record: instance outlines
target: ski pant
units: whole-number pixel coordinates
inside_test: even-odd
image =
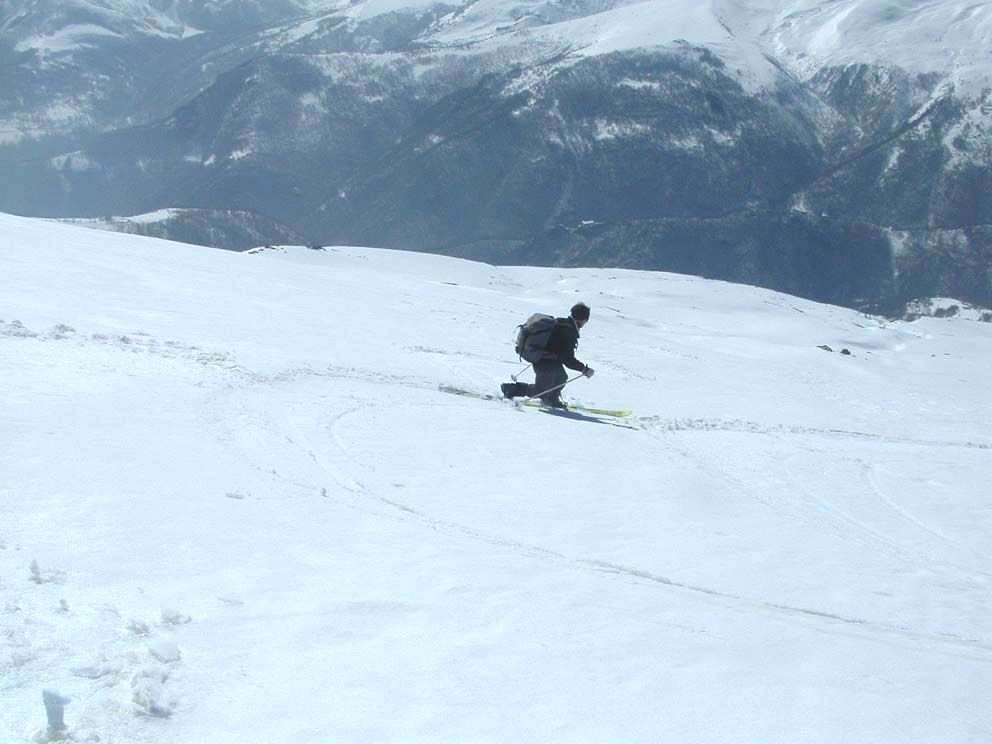
[[[533,364],[535,375],[535,382],[531,384],[518,383],[519,395],[525,395],[529,397],[534,397],[552,388],[558,388],[541,397],[542,402],[552,405],[560,404],[562,388],[560,386],[567,382],[568,376],[564,366],[560,362],[553,360],[543,360]]]

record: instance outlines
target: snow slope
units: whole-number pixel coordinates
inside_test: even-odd
[[[286,249],[237,254],[0,215],[0,637],[0,728],[5,743],[44,740],[43,688],[69,696],[65,722],[76,741],[177,743],[447,741],[500,742],[979,742],[992,736],[992,639],[989,480],[992,468],[989,324],[957,319],[891,323],[753,288],[651,272],[501,268],[434,256],[356,248]],[[578,353],[598,373],[567,388],[573,401],[635,409],[629,421],[587,420],[438,392],[439,383],[490,391],[517,369],[510,343],[514,325],[532,311],[562,312],[579,298],[594,307]]]

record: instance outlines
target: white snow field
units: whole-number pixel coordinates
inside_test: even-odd
[[[759,289],[661,273],[496,267],[435,256],[357,248],[290,248],[238,254],[0,214],[0,741],[212,744],[350,742],[978,743],[992,741],[992,505],[987,492],[992,470],[992,324],[956,319],[889,322]],[[572,402],[635,410],[628,420],[568,416],[439,392],[439,384],[490,392],[520,368],[511,350],[514,326],[535,310],[563,314],[580,298],[593,306],[578,352],[598,373],[565,389]],[[47,730],[43,690],[69,697],[62,734]]]

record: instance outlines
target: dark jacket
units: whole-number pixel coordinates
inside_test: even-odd
[[[586,365],[574,357],[579,338],[579,329],[573,318],[557,318],[555,327],[548,344],[548,351],[554,355],[550,360],[582,373],[586,370]]]

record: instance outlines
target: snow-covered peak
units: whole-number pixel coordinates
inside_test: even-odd
[[[185,22],[179,15],[159,8],[146,0],[101,0],[97,2],[85,2],[78,0],[63,2],[47,1],[32,3],[11,3],[0,16],[0,33],[12,41],[14,50],[18,52],[34,51],[42,55],[57,55],[89,47],[97,46],[108,38],[122,39],[133,36],[145,36],[181,39],[199,34],[202,30]]]
[[[592,55],[632,48],[661,46],[678,39],[694,43],[725,43],[730,38],[726,30],[720,26],[709,5],[691,0],[647,0],[643,2],[607,1],[576,2],[565,5],[554,2],[506,2],[502,0],[482,0],[444,18],[431,35],[436,42],[452,44],[486,40],[496,35],[515,33],[540,33],[536,29],[549,29],[546,34],[568,42]]]
[[[759,2],[750,3],[754,17],[762,18],[768,24],[762,36],[770,53],[787,60],[800,75],[809,76],[822,67],[875,62],[902,67],[912,73],[943,73],[967,91],[984,84],[992,77],[992,3],[969,0],[910,1],[874,0],[789,0],[777,3]]]
[[[864,63],[900,66],[911,73],[940,73],[968,91],[992,78],[992,3],[952,0],[937,2],[892,2],[888,0],[579,0],[570,3],[553,0],[480,0],[457,8],[432,28],[422,41],[452,47],[483,43],[508,45],[532,38],[555,41],[585,56],[631,49],[665,47],[677,41],[707,47],[737,68],[745,79],[767,83],[775,77],[769,57],[783,61],[797,76],[808,77],[822,67]],[[430,0],[369,0],[341,12],[355,22],[398,10],[421,10],[437,4]]]
[[[765,57],[756,34],[738,36],[731,32],[714,3],[694,0],[577,0],[573,3],[554,0],[480,0],[466,3],[442,16],[418,40],[418,47],[427,47],[434,53],[445,50],[457,53],[516,54],[522,58],[527,57],[526,49],[543,48],[555,55],[563,53],[562,64],[586,57],[639,49],[656,50],[688,45],[708,47],[734,69],[748,87],[767,85],[777,77],[777,70]],[[418,13],[444,7],[433,0],[369,0],[344,9],[338,14],[353,24],[363,23],[385,14],[400,12]],[[301,22],[294,33],[286,33],[283,38],[295,41],[318,30],[309,22]]]
[[[131,33],[178,38],[231,27],[232,22],[266,24],[298,30],[276,38],[283,44],[312,34],[317,40],[329,25],[316,23],[332,14],[354,26],[393,13],[417,14],[449,11],[418,40],[425,46],[454,48],[551,42],[584,56],[631,49],[665,47],[677,42],[705,46],[738,70],[744,80],[765,85],[776,78],[769,56],[784,63],[799,77],[808,77],[824,66],[875,63],[899,66],[912,73],[940,73],[968,91],[992,78],[992,4],[967,0],[944,0],[940,2],[892,2],[888,0],[649,0],[485,0],[441,3],[436,0],[370,0],[352,4],[339,0],[284,0],[272,3],[219,1],[204,3],[115,0],[28,3],[22,0],[5,4],[0,16],[0,32],[16,41],[16,49],[60,52],[100,42],[98,38]]]
[[[14,41],[16,51],[36,50],[43,53],[61,53],[93,45],[98,36],[140,36],[182,39],[212,31],[230,31],[241,25],[248,29],[265,24],[338,9],[347,4],[338,0],[284,0],[243,2],[239,0],[214,0],[210,2],[192,2],[188,0],[57,0],[10,0],[0,10],[0,34]]]

